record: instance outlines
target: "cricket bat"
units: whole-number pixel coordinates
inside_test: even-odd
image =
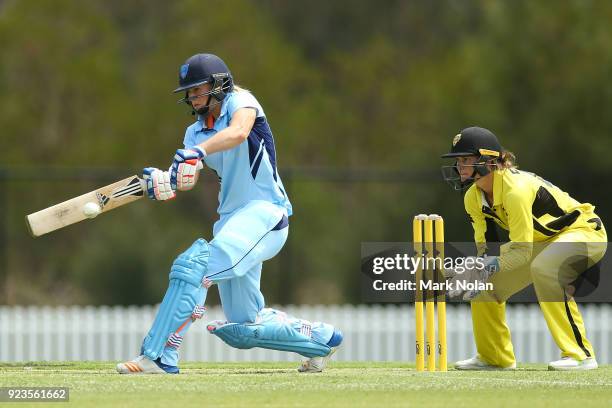
[[[142,198],[146,189],[146,182],[135,175],[114,183],[31,214],[26,216],[26,223],[32,236],[37,237],[98,215]]]

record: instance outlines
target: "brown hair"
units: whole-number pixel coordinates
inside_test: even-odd
[[[500,161],[501,167],[505,169],[510,168],[516,168],[517,166],[516,161],[517,163],[516,156],[510,151],[506,150],[502,150],[501,155]]]
[[[237,84],[234,84],[233,88],[233,92],[237,92],[246,91],[251,92],[248,89],[244,88]]]

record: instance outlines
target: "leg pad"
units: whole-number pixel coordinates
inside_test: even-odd
[[[207,271],[209,253],[208,244],[204,239],[198,239],[189,249],[180,255],[174,262],[171,269],[169,287],[161,304],[155,320],[142,345],[142,354],[153,360],[157,360],[161,355],[165,346],[179,348],[183,336],[179,333],[188,321],[194,320],[194,315],[201,317],[201,311],[198,304],[205,296],[205,289],[201,286],[201,282]]]
[[[255,347],[283,351],[295,352],[307,358],[327,356],[331,351],[331,346],[312,340],[310,325],[303,321],[297,321],[297,319],[288,319],[284,313],[275,311],[271,309],[264,309],[260,314],[257,321],[253,323],[240,324],[217,321],[209,323],[207,327],[208,331],[221,339],[230,346],[241,349],[249,349]]]

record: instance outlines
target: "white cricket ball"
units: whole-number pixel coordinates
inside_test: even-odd
[[[83,207],[82,211],[84,215],[88,218],[93,218],[97,216],[97,215],[101,213],[101,209],[99,205],[97,203],[93,202],[87,202]]]

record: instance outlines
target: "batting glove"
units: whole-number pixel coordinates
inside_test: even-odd
[[[146,182],[147,186],[147,194],[150,199],[162,201],[173,199],[176,195],[170,184],[170,175],[168,171],[163,171],[152,167],[148,167],[143,170],[143,178]]]
[[[173,162],[170,168],[170,182],[173,189],[176,190],[184,191],[192,189],[197,181],[199,172],[203,168],[202,159],[207,155],[204,149],[203,149],[198,146],[196,146],[191,149],[177,149]]]

